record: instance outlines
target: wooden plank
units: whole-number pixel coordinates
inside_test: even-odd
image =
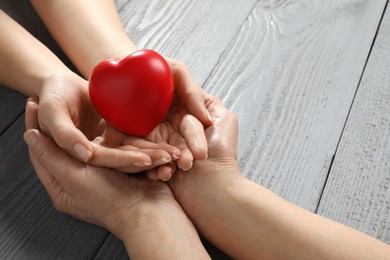
[[[94,259],[95,260],[104,260],[108,259],[113,260],[125,260],[129,259],[127,252],[121,241],[111,234],[105,242]],[[201,238],[203,244],[205,248],[209,254],[211,258],[216,260],[221,259],[232,259],[221,251],[215,247],[205,239]]]
[[[130,36],[140,48],[151,48],[160,52],[165,56],[177,59],[185,63],[190,69],[192,74],[199,84],[203,85],[210,73],[218,62],[220,57],[239,29],[242,24],[253,8],[258,0],[250,0],[232,1],[226,0],[212,1],[208,0],[192,1],[178,1],[174,0],[162,1],[138,1],[116,0],[117,7],[126,30]]]
[[[239,144],[239,153],[240,165],[245,175],[275,192],[295,204],[312,211],[316,210],[323,186],[347,116],[386,1],[359,1],[355,0],[335,1],[315,1],[311,0],[293,1],[278,1],[260,1],[221,60],[206,84],[206,90],[220,97],[229,108],[238,116],[240,125]]]
[[[0,138],[0,257],[6,259],[58,259],[86,259],[94,255],[109,233],[102,229],[59,213],[51,206],[52,204],[45,191],[36,176],[29,160],[27,149],[22,137],[24,130],[24,118],[22,115]]]
[[[28,157],[27,149],[22,137],[24,130],[24,120],[23,113],[26,97],[20,94],[0,86],[0,142],[0,255],[2,259],[88,259],[94,256],[105,240],[109,233],[105,230],[59,213],[51,207],[51,202],[35,174]],[[0,2],[1,9],[8,13],[61,57],[62,53],[51,38],[34,12],[28,1],[13,1],[5,0]]]
[[[24,109],[26,98],[25,96],[21,94],[6,88],[0,85],[0,135],[4,132],[19,115],[21,115]]]
[[[325,216],[336,220],[359,230],[390,244],[390,130],[390,75],[389,71],[390,65],[390,11],[388,7],[366,68],[341,140],[319,208],[318,213]]]
[[[386,1],[306,1],[261,1],[241,29],[234,41],[226,50],[205,86],[207,90],[219,96],[239,117],[240,125],[240,145],[239,150],[240,164],[246,176],[262,184],[291,201],[312,211],[316,209],[327,174],[340,136],[383,9]],[[191,68],[196,70],[196,64]]]
[[[231,1],[227,0],[211,1],[207,0],[197,1],[176,1],[172,0],[166,1],[136,1],[116,0],[117,7],[126,30],[140,48],[152,48],[167,56],[180,60],[187,64],[197,82],[202,85],[210,74],[218,62],[222,54],[236,34],[256,3],[256,0]],[[121,242],[111,235],[95,259],[127,259],[126,253]],[[216,259],[227,258],[223,253],[205,241],[208,252]]]
[[[125,248],[122,242],[113,235],[111,233],[110,235],[106,240],[98,252],[94,259],[95,260],[104,260],[108,259],[113,260],[125,260],[129,259],[129,257]]]
[[[5,12],[16,21],[54,52],[57,56],[63,60],[66,65],[71,66],[71,64],[59,47],[52,38],[35,12],[29,1],[22,1],[2,0],[0,3],[0,9]],[[23,112],[25,104],[26,97],[21,94],[6,88],[0,85],[0,98],[1,102],[0,107],[0,134],[15,120],[15,118]]]
[[[5,0],[0,0],[0,9],[6,13],[36,38],[39,40],[47,47],[69,67],[73,70],[76,70],[72,64],[61,49],[57,44],[48,31],[39,17],[36,13],[30,2],[25,0],[21,1]]]

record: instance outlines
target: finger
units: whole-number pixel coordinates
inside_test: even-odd
[[[88,162],[92,165],[103,167],[116,168],[140,167],[151,166],[152,164],[152,158],[147,154],[139,150],[131,149],[131,150],[124,148],[123,149],[117,148],[113,148],[105,147],[95,143],[92,143],[94,157],[93,155],[92,159]]]
[[[179,124],[179,129],[187,144],[192,153],[195,160],[203,160],[207,159],[208,155],[208,145],[203,126],[193,115],[187,114],[182,119]]]
[[[140,151],[150,156],[152,163],[144,166],[145,165],[136,166],[124,167],[120,168],[116,167],[114,168],[122,172],[131,173],[137,173],[155,168],[161,165],[163,165],[172,161],[171,156],[164,151],[162,150],[154,150],[142,149]]]
[[[156,181],[158,180],[157,172],[157,168],[153,168],[153,169],[148,170],[146,173],[147,178],[151,180]]]
[[[26,104],[25,113],[25,123],[26,129],[39,129],[38,116],[38,97],[29,97],[27,100]]]
[[[24,138],[30,149],[30,153],[36,157],[33,157],[36,164],[43,169],[55,179],[62,188],[64,190],[68,190],[77,184],[77,180],[81,178],[77,173],[82,165],[80,162],[70,156],[60,148],[56,146],[53,140],[45,135],[39,131],[35,129],[25,131]],[[39,171],[43,173],[43,170]]]
[[[226,141],[224,144],[227,147],[222,150],[227,153],[234,158],[237,158],[238,134],[239,129],[238,126],[238,121],[236,116],[226,108],[220,99],[216,97],[211,97],[208,103],[208,108],[213,116],[214,123],[218,129],[225,129],[224,133],[224,137]]]
[[[122,172],[131,173],[136,173],[144,171],[167,163],[172,161],[171,155],[164,150],[143,149],[139,149],[130,145],[113,148],[105,147],[98,144],[93,143],[94,149],[94,157],[88,162],[92,165],[101,167],[105,167],[114,168]]]
[[[162,165],[157,169],[157,177],[159,180],[166,181],[170,180],[175,170],[175,164],[173,163],[170,163]]]
[[[159,141],[162,143],[154,143],[144,140],[143,141],[136,141],[136,143],[132,142],[132,144],[136,144],[137,146],[130,145],[126,145],[119,147],[118,148],[118,149],[131,151],[132,150],[136,150],[142,152],[146,154],[151,158],[152,162],[151,166],[156,167],[167,163],[177,159],[179,157],[175,154],[177,154],[181,155],[181,152],[179,148],[171,146],[172,145],[167,144],[165,140],[163,141]],[[161,147],[171,147],[178,151],[179,152],[176,152],[172,155],[164,149],[161,149]],[[142,145],[138,146],[140,142],[142,142],[148,145]],[[143,147],[142,149],[139,147]]]
[[[178,149],[178,148],[165,143],[157,143],[151,142],[141,138],[129,136],[125,138],[124,137],[123,144],[125,145],[129,145],[134,146],[140,149],[157,150],[163,150],[170,154],[173,160],[174,160],[180,157],[181,153],[180,149]]]
[[[61,201],[63,200],[63,196],[68,196],[63,191],[62,186],[58,182],[54,176],[42,165],[40,161],[41,161],[36,153],[37,148],[36,150],[33,146],[38,145],[36,135],[38,134],[36,130],[29,130],[25,132],[24,137],[25,141],[29,144],[29,151],[30,159],[33,165],[37,175],[42,184],[45,188],[48,194],[56,208],[59,209]]]
[[[222,101],[217,97],[216,96],[208,95],[206,103],[206,106],[212,116],[212,120],[214,121],[218,119],[223,118],[226,114],[230,112],[224,105]]]
[[[189,170],[192,167],[194,158],[192,153],[188,147],[187,143],[186,142],[179,132],[171,133],[171,137],[169,141],[171,145],[173,145],[177,147],[181,150],[181,154],[180,158],[176,161],[177,166],[181,169],[187,171],[185,170]]]
[[[88,162],[92,157],[92,147],[89,141],[81,131],[75,126],[68,113],[66,108],[60,106],[56,106],[49,104],[45,104],[39,108],[38,112],[39,120],[42,126],[43,126],[42,130],[46,129],[53,138],[57,144],[59,146],[67,151],[74,157],[84,162]]]
[[[185,65],[181,63],[176,61],[176,62],[171,63],[173,75],[175,79],[175,90],[181,98],[185,104],[188,110],[206,126],[208,126],[212,124],[211,116],[205,106],[205,97],[202,90],[196,83],[193,79],[189,71]]]
[[[44,187],[53,203],[56,204],[58,203],[54,202],[59,199],[58,195],[63,193],[62,192],[62,188],[57,181],[39,162],[36,156],[32,151],[33,150],[29,149],[30,157],[30,159],[34,167],[36,173],[40,181]]]

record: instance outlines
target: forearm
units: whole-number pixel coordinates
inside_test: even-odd
[[[213,178],[198,176],[203,179],[203,187],[192,192],[190,196],[180,202],[199,231],[212,242],[235,258],[240,259],[257,259],[261,258],[268,259],[319,259],[323,258],[330,259],[385,259],[390,253],[390,247],[369,236],[300,208],[288,202],[257,184],[239,175],[239,168],[232,169],[236,174],[227,173],[219,174],[215,170]],[[192,172],[192,177],[196,176],[199,172]]]
[[[7,86],[29,96],[35,96],[39,95],[44,80],[54,74],[59,74],[70,73],[69,69],[46,47],[23,28],[0,10],[0,84]]]
[[[91,72],[95,65],[101,61],[108,58],[123,58],[137,49],[124,30],[117,12],[115,4],[113,0],[102,0],[98,1],[92,0],[75,1],[63,0],[31,0],[32,4],[46,25],[53,36],[84,77],[89,78]]]
[[[153,205],[146,206],[134,213],[131,218],[124,217],[122,229],[118,232],[113,233],[122,240],[130,257],[136,259],[208,259],[210,258],[200,241],[198,234],[194,227],[181,208],[174,200],[164,205],[158,201]]]

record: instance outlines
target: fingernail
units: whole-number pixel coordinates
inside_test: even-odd
[[[167,181],[170,180],[170,179],[172,176],[171,172],[167,178],[160,179],[163,181]]]
[[[82,161],[87,162],[88,162],[91,157],[92,154],[82,145],[80,143],[76,143],[74,147],[74,150],[77,155]]]
[[[150,166],[153,164],[149,162],[136,162],[135,161],[134,166],[141,167]]]
[[[164,157],[161,158],[155,161],[154,162],[155,165],[162,165],[167,163],[171,161],[171,159]]]
[[[184,169],[181,170],[186,171],[187,171],[191,169],[193,165],[193,162],[191,162],[191,164],[188,168]]]
[[[27,131],[24,135],[24,139],[27,144],[32,147],[36,143],[37,139],[33,132],[34,131]]]
[[[172,154],[172,159],[174,160],[176,160],[180,157],[175,154]]]

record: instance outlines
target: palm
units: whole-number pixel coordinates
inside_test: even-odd
[[[181,153],[180,158],[176,161],[176,165],[183,170],[189,170],[192,166],[194,160],[205,159],[205,155],[207,152],[207,144],[205,139],[203,126],[194,116],[190,114],[180,97],[175,95],[170,108],[162,123],[161,123],[150,133],[144,138],[151,142],[162,144],[168,144],[180,149]],[[157,172],[153,172],[148,174],[151,176],[156,176]],[[172,167],[171,169],[172,173],[174,170]]]
[[[171,159],[171,153],[181,153],[176,149],[167,145],[163,146],[159,145],[151,145],[143,139],[132,137],[132,144],[125,142],[124,134],[114,129],[107,123],[101,117],[96,111],[89,97],[87,81],[81,79],[63,78],[55,78],[46,84],[43,89],[39,102],[38,115],[39,125],[43,132],[53,137],[58,145],[72,154],[75,143],[84,140],[84,144],[88,145],[93,152],[93,155],[88,162],[93,165],[120,169],[127,172],[139,172],[159,165],[151,164],[155,160],[165,157]]]
[[[109,126],[105,129],[103,134],[97,137],[94,142],[106,147],[115,147],[121,150],[130,151],[141,151],[145,152],[149,151],[149,155],[155,160],[160,162],[159,158],[168,158],[170,161],[174,159],[176,164],[170,163],[156,164],[154,163],[144,168],[144,170],[149,170],[148,176],[152,179],[169,179],[175,169],[176,165],[181,169],[187,170],[191,168],[194,160],[200,159],[204,159],[204,155],[207,151],[207,144],[205,140],[203,127],[197,119],[189,113],[180,97],[175,95],[171,106],[166,117],[153,131],[143,138],[138,138],[133,136],[129,136]],[[133,167],[115,167],[123,172],[133,172],[137,169]]]
[[[106,123],[95,110],[89,98],[87,82],[83,81],[75,82],[74,80],[58,79],[59,80],[54,80],[40,98],[39,104],[38,117],[40,126],[43,131],[50,134],[52,132],[51,125],[55,117],[63,116],[72,121],[67,123],[71,123],[85,135],[90,140],[94,139],[96,136],[101,135],[107,125]]]

